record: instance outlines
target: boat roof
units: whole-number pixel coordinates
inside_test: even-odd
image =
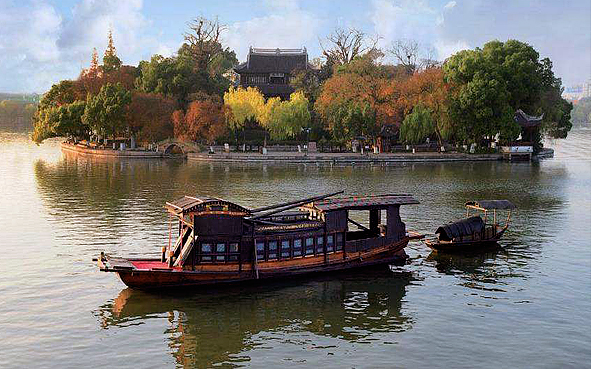
[[[324,199],[306,204],[301,208],[319,210],[324,212],[338,210],[365,210],[375,208],[383,208],[394,205],[400,205],[419,204],[418,200],[408,194],[384,194],[382,195],[354,196],[350,196]]]
[[[245,213],[242,215],[247,215],[251,213],[250,210],[234,203],[221,199],[213,197],[201,196],[203,197],[184,196],[183,197],[172,202],[167,202],[165,206],[169,212],[177,215],[195,212],[216,212],[241,213]]]
[[[481,232],[485,225],[484,222],[480,216],[475,216],[468,218],[464,219],[442,226],[438,227],[435,233],[439,235],[439,239],[443,241],[451,241],[455,238],[459,237],[466,236]]]
[[[501,209],[508,210],[516,208],[514,204],[507,200],[482,200],[478,201],[470,201],[466,202],[466,206],[480,210]]]

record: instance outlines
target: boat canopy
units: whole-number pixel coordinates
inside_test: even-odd
[[[178,216],[182,216],[188,213],[224,213],[245,216],[251,214],[250,210],[234,203],[217,198],[209,197],[199,197],[185,196],[175,201],[166,203],[167,210],[171,213]]]
[[[515,205],[510,202],[511,201],[505,200],[482,200],[480,201],[470,201],[466,202],[465,206],[481,210],[490,210],[497,209],[508,210],[515,209]]]
[[[455,238],[472,235],[472,234],[480,232],[485,228],[485,224],[480,216],[474,216],[437,228],[435,233],[439,235],[439,240],[444,241],[451,241]]]
[[[355,196],[351,196],[325,199],[309,203],[301,207],[305,209],[314,209],[323,212],[338,210],[358,210],[383,209],[393,205],[397,205],[420,204],[412,195],[406,194],[385,194],[383,195]]]

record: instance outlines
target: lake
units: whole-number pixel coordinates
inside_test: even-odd
[[[590,367],[591,359],[591,130],[572,131],[567,139],[546,143],[557,151],[554,158],[530,163],[482,162],[415,164],[380,166],[340,166],[237,164],[227,165],[168,160],[146,160],[108,161],[62,155],[57,140],[36,147],[24,134],[0,133],[0,330],[0,368],[51,367],[257,367],[393,368]],[[422,204],[401,208],[408,229],[431,233],[440,225],[462,217],[466,200],[506,198],[517,206],[512,225],[502,242],[503,250],[471,257],[435,255],[424,244],[413,242],[406,248],[411,260],[405,266],[286,280],[262,286],[235,287],[174,295],[146,293],[126,288],[114,274],[99,272],[92,259],[102,251],[121,256],[159,255],[160,247],[168,242],[168,226],[163,204],[187,194],[211,195],[255,207],[343,189],[348,193],[412,193]]]

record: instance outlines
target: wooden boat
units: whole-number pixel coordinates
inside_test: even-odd
[[[482,201],[470,201],[466,203],[466,218],[462,220],[437,228],[435,237],[431,238],[425,238],[425,244],[435,250],[445,252],[456,252],[477,251],[497,246],[500,239],[509,226],[511,217],[511,211],[516,208],[509,200],[484,200]],[[503,225],[497,221],[497,210],[503,210],[507,211],[507,217]],[[484,213],[484,220],[480,215],[470,216],[471,209]],[[489,214],[492,210],[493,216],[492,224],[489,222],[490,218]]]
[[[117,273],[126,285],[142,289],[238,282],[311,273],[333,271],[403,261],[407,258],[404,249],[410,240],[423,237],[413,232],[407,233],[399,213],[400,205],[419,204],[410,194],[395,195],[334,197],[343,191],[256,209],[249,209],[219,198],[186,196],[176,201],[167,203],[166,207],[172,218],[178,219],[178,232],[173,243],[171,230],[168,246],[162,247],[162,256],[158,259],[131,259],[112,257],[102,253],[97,260],[100,271]],[[368,227],[350,218],[350,213],[369,212]],[[349,230],[349,224],[355,225],[359,230]],[[381,223],[384,214],[386,223]]]

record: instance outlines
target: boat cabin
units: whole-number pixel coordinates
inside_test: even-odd
[[[244,264],[289,261],[320,256],[326,260],[336,253],[344,255],[378,248],[401,241],[407,235],[406,228],[400,217],[400,205],[419,204],[411,195],[388,194],[376,196],[353,196],[333,198],[315,198],[256,209],[249,209],[219,198],[186,196],[176,201],[167,203],[166,207],[171,216],[178,219],[178,231],[172,232],[172,222],[168,247],[163,248],[162,262],[167,262],[169,267],[180,267],[191,270],[206,264]],[[365,215],[365,221],[360,219],[360,215]]]
[[[511,211],[516,208],[509,200],[483,200],[481,201],[472,201],[466,202],[466,218],[462,220],[437,228],[436,233],[440,242],[470,242],[477,241],[498,240],[504,231],[508,228],[511,217]],[[507,216],[505,220],[498,219],[497,214],[497,210],[507,210]],[[472,211],[483,214],[484,218],[479,214],[471,216]]]

